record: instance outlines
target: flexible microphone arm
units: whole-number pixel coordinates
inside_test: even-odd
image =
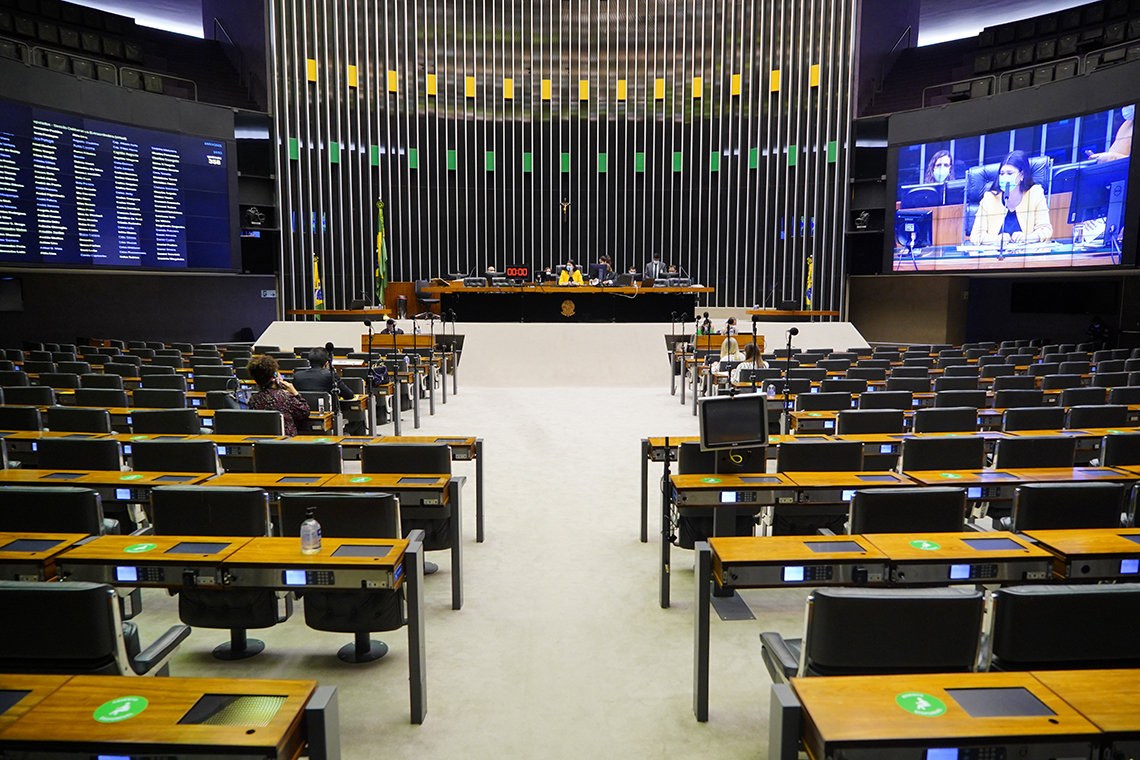
[[[788,404],[789,406],[791,357],[792,338],[800,333],[797,327],[791,327],[787,332],[787,347],[786,364],[784,377],[783,400],[782,404],[784,416],[784,432],[790,429]]]

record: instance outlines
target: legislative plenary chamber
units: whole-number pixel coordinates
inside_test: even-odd
[[[1140,274],[1140,167],[1131,167],[1135,106],[1140,97],[1140,0],[737,0],[728,3],[669,0],[0,0],[0,617],[0,759],[698,758],[776,760],[1093,760],[1140,757]]]

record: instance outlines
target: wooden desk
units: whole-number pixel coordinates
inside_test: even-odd
[[[803,742],[813,760],[839,756],[848,759],[935,760],[927,748],[946,747],[950,748],[1001,749],[1001,753],[982,757],[1091,758],[1100,733],[1098,728],[1029,673],[982,673],[793,678],[790,687],[803,709]],[[1014,705],[1009,692],[991,698],[1004,715],[975,718],[955,700],[978,695],[978,689],[1015,689],[1026,698]],[[1029,745],[1030,754],[1019,751]],[[962,757],[957,751],[947,757]]]
[[[304,745],[303,711],[318,689],[315,681],[173,678],[131,678],[119,676],[75,676],[45,695],[0,733],[0,749],[7,753],[32,752],[48,753],[55,758],[88,758],[94,755],[192,755],[291,760],[299,755]],[[219,722],[225,712],[213,718],[211,724],[182,722],[205,718],[217,710],[203,710],[199,702],[213,695],[279,697],[267,703],[262,716],[233,719],[233,724]],[[120,720],[106,714],[125,704],[139,710]],[[188,715],[197,704],[201,717]],[[16,683],[29,676],[11,676]]]
[[[431,286],[423,291],[440,298],[442,310],[454,310],[462,321],[493,322],[648,322],[669,323],[671,312],[695,313],[698,295],[715,292],[711,287],[668,288],[569,286],[543,285],[463,287],[461,282],[444,287]]]
[[[343,310],[331,309],[295,309],[286,311],[287,316],[310,316],[339,318],[333,321],[359,321],[364,319],[387,316],[392,312],[387,309],[375,308],[377,309],[347,309]]]
[[[24,696],[0,714],[0,734],[7,729],[48,696],[68,682],[73,677],[68,675],[19,674],[0,674],[0,691],[25,692]]]
[[[53,580],[57,574],[55,559],[57,555],[89,537],[85,534],[5,532],[0,534],[0,572],[3,580],[18,581],[42,581]]]
[[[398,589],[404,582],[403,558],[409,543],[408,539],[349,539],[323,538],[320,553],[303,555],[299,537],[252,538],[228,556],[223,564],[227,585],[237,588],[274,588],[280,590],[314,589],[322,590]]]
[[[1040,530],[1028,531],[1024,534],[1054,555],[1053,572],[1055,577],[1070,581],[1140,580],[1140,528],[1111,528],[1105,529],[1062,530]]]
[[[1006,583],[1051,579],[1052,554],[1016,534],[1004,532],[962,533],[891,534],[864,535],[866,540],[888,557],[890,564],[890,580],[892,584],[913,585],[944,585],[952,583]]]
[[[318,489],[322,486],[333,476],[328,474],[280,473],[224,473],[211,478],[202,485],[214,486],[257,487],[274,493],[291,490],[311,490]]]
[[[1127,482],[1134,481],[1140,478],[1140,473],[1130,471],[1126,468],[1109,468],[1075,467],[1073,468],[1025,468],[1012,471],[1024,479],[1033,482],[1094,482],[1098,481],[1119,482]]]
[[[203,586],[216,587],[227,585],[221,566],[224,561],[252,539],[247,537],[190,536],[160,536],[104,535],[57,556],[60,580],[81,581],[130,587],[173,588]]]
[[[818,536],[712,537],[708,541],[712,554],[712,572],[714,582],[723,587],[746,588],[782,588],[792,586],[811,587],[837,585],[881,585],[888,580],[886,556],[863,536]]]
[[[1140,674],[1136,670],[1119,669],[1115,670],[1033,671],[1031,675],[1104,732],[1103,743],[1112,747],[1104,752],[1103,757],[1136,757],[1140,752]],[[1123,753],[1118,755],[1110,750]]]
[[[903,473],[923,486],[962,487],[967,489],[967,499],[973,501],[1005,501],[1012,500],[1015,488],[1029,479],[1016,471],[982,469],[984,470],[945,470],[907,471]]]

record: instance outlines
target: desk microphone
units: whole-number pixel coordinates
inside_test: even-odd
[[[792,327],[787,331],[788,335],[793,336],[799,335],[799,331],[797,327]]]

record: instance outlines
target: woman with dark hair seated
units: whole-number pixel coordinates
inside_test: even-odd
[[[283,415],[285,435],[289,437],[297,435],[297,425],[307,419],[310,410],[307,402],[290,382],[284,380],[279,373],[279,365],[273,357],[266,355],[256,355],[249,360],[247,368],[258,386],[258,391],[251,396],[248,403],[249,409],[278,411]]]
[[[1000,166],[998,178],[982,196],[969,240],[975,245],[996,246],[1003,247],[1049,241],[1053,235],[1048,206],[1043,189],[1034,182],[1032,169],[1024,151],[1014,151],[1005,158]]]

